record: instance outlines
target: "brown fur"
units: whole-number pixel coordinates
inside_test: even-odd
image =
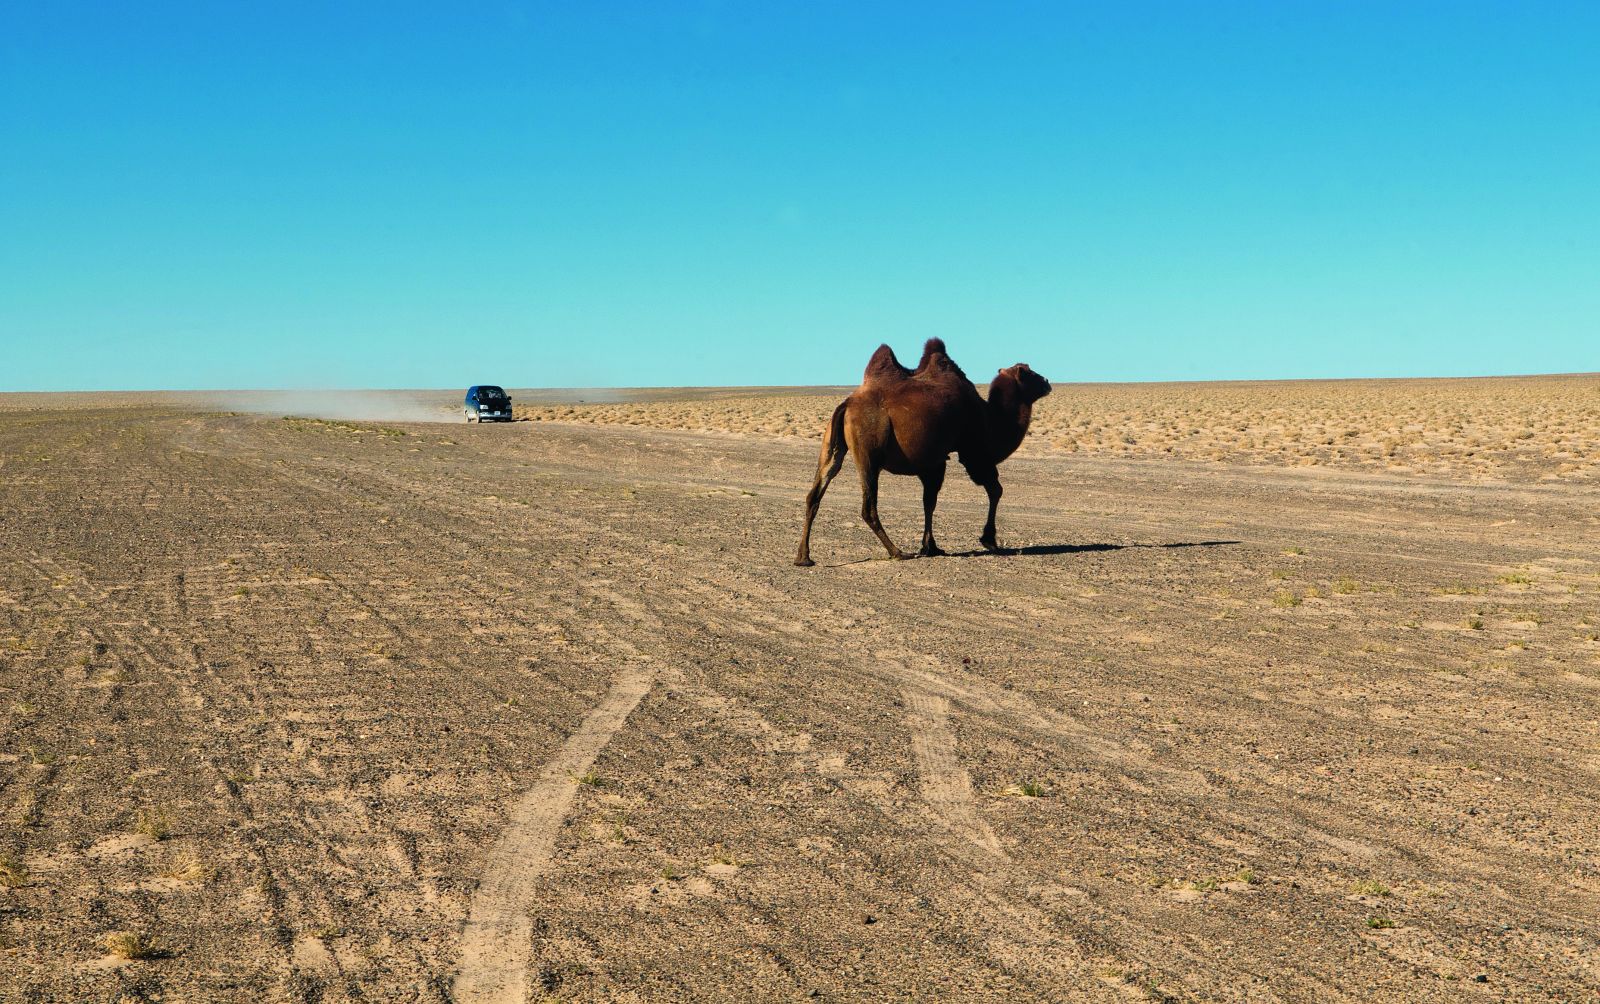
[[[868,363],[861,386],[836,408],[825,431],[815,479],[807,498],[804,526],[795,564],[809,567],[809,535],[823,495],[849,452],[855,455],[863,491],[862,516],[894,559],[904,556],[884,532],[876,509],[880,472],[918,476],[923,485],[924,531],[920,555],[942,555],[933,537],[932,518],[950,454],[954,452],[972,480],[985,488],[989,499],[988,518],[980,540],[985,547],[996,548],[995,514],[1002,492],[996,467],[1020,445],[1030,423],[1032,403],[1050,392],[1050,384],[1022,363],[1000,371],[993,380],[987,402],[946,353],[942,339],[929,339],[916,371],[903,367],[887,345],[880,346]]]

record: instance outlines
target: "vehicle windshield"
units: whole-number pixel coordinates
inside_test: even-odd
[[[493,386],[484,386],[479,388],[478,393],[478,400],[485,402],[504,401],[507,396],[502,388]]]

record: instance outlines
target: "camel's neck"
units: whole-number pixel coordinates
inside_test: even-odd
[[[988,439],[993,461],[997,464],[1010,456],[1020,445],[1028,430],[1031,420],[1032,404],[1025,400],[1018,387],[1010,379],[1000,378],[991,384],[988,400]]]

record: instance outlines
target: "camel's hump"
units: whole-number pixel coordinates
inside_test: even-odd
[[[927,379],[937,380],[952,379],[962,384],[970,385],[970,381],[960,366],[942,352],[929,352],[918,367],[917,374]]]
[[[900,378],[908,376],[911,372],[900,364],[891,347],[882,343],[873,354],[864,373],[864,381]]]
[[[926,369],[931,359],[936,355],[948,356],[945,344],[941,338],[933,337],[926,341],[918,367],[919,371]]]

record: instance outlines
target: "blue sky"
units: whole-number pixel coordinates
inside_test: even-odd
[[[880,340],[911,356],[936,333],[975,377],[1020,360],[1060,381],[1478,374],[1600,370],[1600,3],[966,3],[8,4],[0,9],[0,389],[378,386],[852,383]]]

